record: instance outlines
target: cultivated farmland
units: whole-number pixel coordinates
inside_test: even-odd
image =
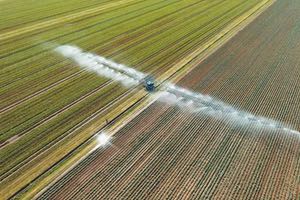
[[[238,126],[212,117],[186,111],[178,107],[159,102],[155,102],[114,135],[113,146],[105,149],[98,149],[76,166],[41,195],[39,199],[81,199],[85,198],[104,199],[144,199],[265,199],[299,199],[300,149],[300,135],[287,133],[275,127],[271,129],[262,127],[254,129],[250,126]],[[300,130],[300,41],[300,3],[296,0],[276,1],[271,7],[220,49],[203,61],[195,59],[188,64],[196,67],[180,81],[179,85],[193,89],[199,92],[209,94],[242,110],[289,124],[294,130]]]
[[[27,0],[0,1],[1,16],[0,27],[0,125],[1,129],[0,142],[0,155],[1,159],[0,180],[1,197],[8,198],[17,194],[20,190],[32,185],[32,181],[44,174],[55,169],[55,164],[65,158],[71,152],[86,141],[109,122],[136,103],[135,93],[143,93],[140,87],[127,89],[112,81],[88,72],[81,70],[72,62],[56,54],[53,49],[62,44],[74,44],[84,49],[134,67],[142,71],[159,77],[172,68],[177,63],[216,36],[233,22],[244,19],[244,14],[255,11],[268,1],[252,0],[201,0],[171,1],[153,0],[144,1],[122,0],[63,1],[51,0],[34,2]]]

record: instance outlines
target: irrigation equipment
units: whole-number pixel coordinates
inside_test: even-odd
[[[177,105],[181,107],[188,108],[193,113],[197,113],[205,115],[225,121],[229,121],[234,126],[250,126],[253,128],[258,128],[263,127],[271,129],[279,129],[283,131],[300,135],[298,131],[291,128],[280,122],[259,116],[256,116],[250,113],[234,108],[234,107],[216,99],[210,96],[188,90],[170,83],[166,83],[158,85],[155,85],[155,81],[153,77],[130,67],[115,62],[104,57],[89,53],[84,52],[78,47],[67,45],[63,45],[54,50],[66,57],[71,59],[81,66],[84,70],[94,72],[105,77],[121,83],[127,87],[142,85],[146,91],[152,94],[157,92],[158,96],[158,99],[170,104]]]

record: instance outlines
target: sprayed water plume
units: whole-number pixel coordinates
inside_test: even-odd
[[[208,95],[204,95],[199,93],[196,93],[172,84],[166,84],[164,88],[166,89],[160,93],[160,97],[158,100],[172,105],[176,105],[183,108],[188,111],[192,113],[197,113],[215,118],[224,121],[228,121],[230,125],[239,126],[250,126],[253,128],[261,128],[276,129],[291,133],[300,135],[298,131],[294,130],[279,122],[259,116],[256,116],[250,113],[243,111],[241,111],[225,103],[220,101],[213,98]]]
[[[126,74],[135,79],[140,80],[144,79],[146,76],[147,75],[134,69],[126,66],[125,65],[116,63],[101,56],[96,56],[94,57],[95,61],[96,61],[104,65],[106,65],[118,71],[120,71]]]
[[[104,148],[108,146],[112,145],[111,140],[112,140],[111,136],[105,133],[106,132],[102,132],[96,136],[97,145],[96,148],[100,148],[100,147]]]
[[[71,59],[77,63],[81,67],[86,71],[93,72],[105,77],[121,83],[127,87],[138,85],[140,80],[144,73],[138,72],[135,70],[119,64],[113,62],[100,56],[95,55],[90,53],[83,52],[80,48],[68,45],[64,45],[56,48],[55,51],[60,54],[67,58]]]

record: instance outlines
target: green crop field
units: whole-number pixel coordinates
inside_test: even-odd
[[[208,42],[233,22],[238,19],[264,1],[256,0],[167,0],[116,0],[112,1],[104,0],[74,0],[70,1],[48,0],[41,1],[19,0],[1,0],[0,5],[0,130],[0,156],[1,160],[0,177],[0,194],[4,199],[14,196],[38,177],[49,170],[58,162],[93,135],[96,131],[104,127],[106,120],[111,121],[120,111],[115,108],[121,107],[126,99],[139,91],[141,87],[127,89],[110,80],[82,70],[75,63],[60,56],[52,50],[60,45],[67,44],[75,45],[87,51],[92,52],[151,74],[158,78],[180,61]]]

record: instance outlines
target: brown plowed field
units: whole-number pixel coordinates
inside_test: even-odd
[[[296,199],[300,199],[300,135],[290,134],[276,129],[272,130],[263,128],[253,130],[249,127],[236,127],[228,122],[220,121],[211,117],[188,113],[179,108],[156,102],[150,106],[114,135],[113,146],[105,149],[98,149],[49,188],[38,198],[43,199]],[[300,131],[300,4],[298,0],[278,0],[275,4],[221,48],[201,63],[191,62],[198,66],[180,81],[179,85],[213,96],[240,109],[289,124],[296,130]]]

